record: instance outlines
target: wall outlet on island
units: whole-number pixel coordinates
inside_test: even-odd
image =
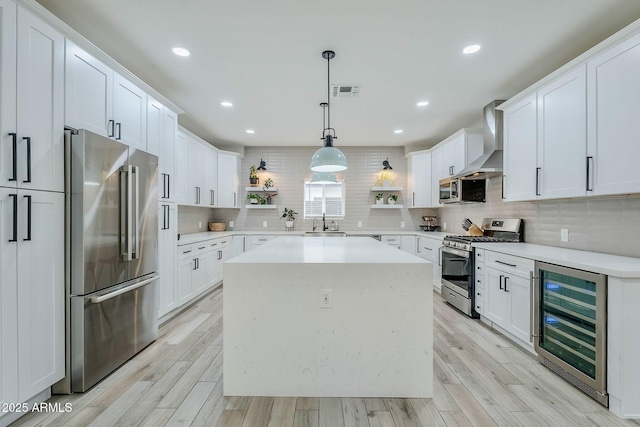
[[[332,290],[330,289],[320,289],[320,308],[332,308]]]

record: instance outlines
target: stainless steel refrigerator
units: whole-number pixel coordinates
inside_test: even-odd
[[[69,286],[68,352],[69,359],[66,383],[72,392],[83,392],[98,382],[157,338],[158,333],[157,284],[158,274],[157,157],[147,153],[85,130],[81,130],[70,137],[67,149],[67,164],[70,174],[67,178],[68,214],[68,276]],[[58,392],[65,387],[57,387]]]

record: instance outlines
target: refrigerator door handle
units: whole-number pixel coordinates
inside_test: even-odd
[[[139,218],[140,213],[139,192],[139,175],[140,175],[138,166],[131,166],[132,172],[132,183],[134,191],[133,195],[134,213],[133,217],[130,219],[133,225],[132,234],[134,241],[132,259],[136,259],[139,258],[140,250],[140,241]]]
[[[146,285],[150,283],[159,279],[159,275],[156,275],[140,282],[127,286],[106,294],[90,298],[90,302],[94,304],[101,303],[105,301],[113,298],[117,296],[131,291]]]
[[[126,165],[121,168],[120,175],[120,180],[121,210],[120,214],[121,222],[120,228],[121,232],[121,255],[123,260],[132,261],[132,239],[131,234],[133,226],[132,222],[133,222],[132,183],[132,174],[130,165]],[[123,180],[123,175],[127,176]]]

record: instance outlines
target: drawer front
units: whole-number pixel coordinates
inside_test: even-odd
[[[178,246],[177,251],[177,260],[181,260],[194,257],[197,253],[196,244],[190,244],[192,245],[188,245]],[[200,246],[202,246],[201,243]]]
[[[483,302],[477,301],[475,303],[475,310],[478,314],[483,315],[484,315],[483,308]]]
[[[511,255],[488,251],[485,251],[486,261],[485,260],[486,265],[499,270],[512,273],[513,274],[528,279],[530,271],[534,271],[534,261],[529,259],[519,257]]]
[[[215,239],[215,243],[217,244],[217,249],[229,247],[231,243],[231,237],[225,237],[223,238],[219,238]]]
[[[418,255],[424,258],[432,260],[437,262],[439,257],[439,250],[441,246],[441,241],[436,239],[432,239],[423,237],[418,237]]]
[[[382,242],[390,245],[396,246],[401,244],[401,237],[396,235],[384,235],[380,238]]]
[[[475,257],[475,261],[476,263],[481,262],[485,262],[485,250],[483,249],[476,249],[478,248],[474,249]]]
[[[252,245],[261,245],[267,242],[275,237],[276,236],[270,235],[261,235],[259,236],[251,236],[249,237],[251,246]]]

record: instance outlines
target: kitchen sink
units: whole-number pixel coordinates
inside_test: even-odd
[[[346,233],[345,232],[335,231],[309,231],[304,233],[304,237],[345,237]]]

